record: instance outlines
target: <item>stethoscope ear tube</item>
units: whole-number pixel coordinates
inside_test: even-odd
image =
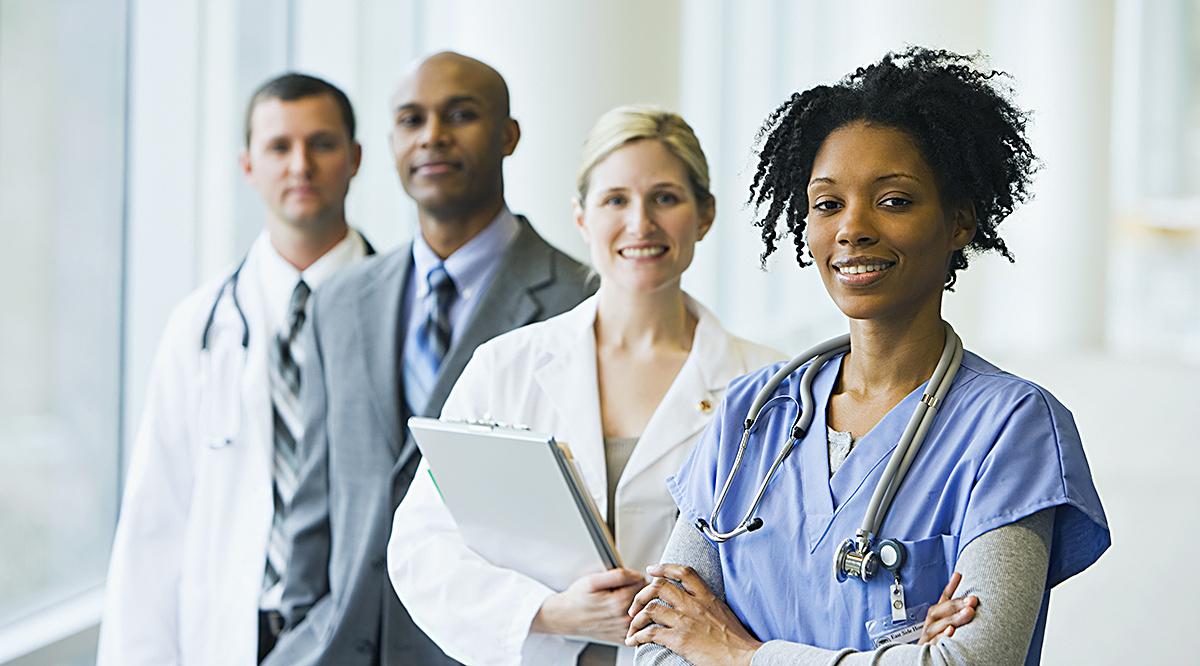
[[[743,436],[729,474],[708,521],[698,518],[696,525],[709,539],[721,543],[741,534],[761,528],[763,521],[753,516],[775,472],[794,446],[795,442],[804,436],[813,418],[813,401],[811,385],[820,369],[828,359],[848,349],[850,336],[846,334],[825,342],[796,357],[777,371],[759,391],[746,416]],[[742,463],[749,439],[764,408],[772,399],[777,388],[798,368],[811,359],[811,363],[802,376],[800,390],[802,403],[788,439],[757,491],[754,501],[736,528],[728,532],[718,532],[715,521]]]
[[[748,410],[745,422],[745,428],[750,429],[758,418],[759,413],[785,379],[801,366],[815,358],[845,347],[849,348],[850,340],[850,335],[846,334],[841,336],[828,340],[810,349],[795,357],[776,372],[760,390]],[[812,395],[802,392],[802,412],[807,413],[811,411],[812,401]],[[812,365],[818,368],[824,364],[814,361]]]
[[[232,273],[222,284],[217,293],[203,329],[201,343],[201,351],[207,351],[209,346],[209,335],[214,324],[216,312],[220,304],[222,296],[228,288],[235,308],[241,320],[243,331],[241,345],[244,349],[248,347],[249,337],[249,328],[245,314],[240,305],[237,294],[237,288],[240,276],[240,272],[244,267],[249,255],[247,254]]]
[[[948,322],[943,322],[945,337],[944,348],[934,372],[926,386],[926,393],[915,410],[875,489],[863,519],[862,526],[857,535],[859,549],[868,549],[871,537],[877,534],[886,516],[893,498],[918,452],[937,412],[936,407],[946,395],[955,377],[962,358],[962,342]]]
[[[905,477],[915,459],[921,444],[924,440],[949,389],[960,365],[963,354],[963,347],[960,339],[951,330],[949,334],[954,335],[955,345],[949,370],[933,397],[933,404],[926,412],[914,437],[914,445],[907,450],[899,468],[896,481],[890,484],[881,504],[881,512],[876,522],[874,533],[879,534],[891,504],[901,482]]]

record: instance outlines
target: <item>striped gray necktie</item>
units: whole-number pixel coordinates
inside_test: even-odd
[[[407,354],[404,363],[405,394],[411,414],[421,414],[425,411],[430,394],[437,379],[440,364],[448,352],[451,342],[451,328],[449,318],[449,310],[457,294],[456,286],[444,267],[439,264],[428,275],[429,293],[426,299],[425,318],[411,343],[406,345]]]
[[[266,592],[281,584],[289,555],[288,543],[283,530],[283,521],[296,491],[300,464],[296,449],[296,443],[302,434],[303,424],[299,416],[300,371],[292,347],[297,335],[306,320],[305,306],[310,293],[308,285],[302,279],[295,287],[289,304],[288,329],[276,337],[272,350],[270,380],[274,422],[274,454],[273,477],[274,515],[268,548],[263,588]]]

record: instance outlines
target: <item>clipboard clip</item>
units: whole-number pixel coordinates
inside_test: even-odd
[[[443,422],[450,423],[461,423],[474,430],[489,432],[495,429],[500,428],[527,431],[531,430],[529,426],[522,424],[509,424],[483,419],[478,420],[474,419],[448,419]]]

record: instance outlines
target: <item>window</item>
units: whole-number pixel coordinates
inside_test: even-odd
[[[124,184],[126,33],[126,0],[4,0],[0,5],[0,237],[0,452],[0,627],[102,584],[117,512],[121,400],[122,264],[124,237]]]

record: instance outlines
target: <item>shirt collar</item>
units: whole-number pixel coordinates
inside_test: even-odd
[[[287,315],[287,310],[293,291],[302,278],[311,290],[315,290],[322,282],[339,269],[365,254],[365,241],[355,229],[349,227],[346,236],[305,270],[301,272],[279,254],[270,241],[269,233],[265,230],[256,239],[251,251],[260,257],[259,272],[263,285],[267,313],[273,326],[281,326]]]
[[[420,233],[416,234],[413,244],[414,276],[416,276],[416,297],[421,300],[429,293],[429,287],[427,277],[430,271],[441,263],[454,283],[460,298],[469,299],[486,283],[487,279],[498,266],[505,250],[519,232],[521,225],[505,205],[487,226],[443,261],[435,253]]]

